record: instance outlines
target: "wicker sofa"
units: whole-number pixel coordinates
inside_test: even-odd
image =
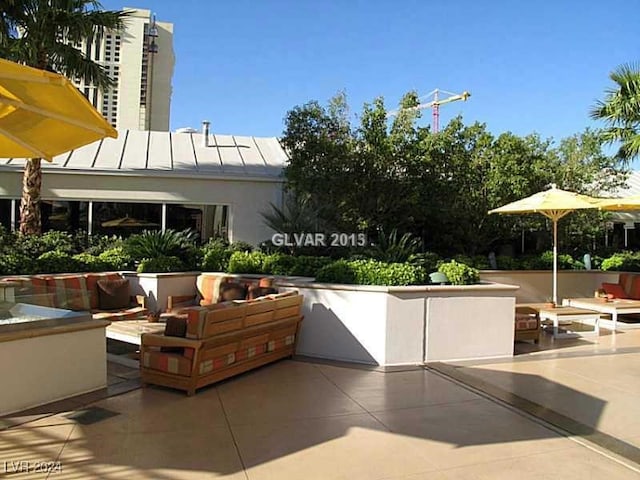
[[[143,383],[160,385],[185,390],[189,396],[194,394],[197,389],[232,376],[294,354],[298,329],[301,319],[301,309],[303,297],[296,292],[285,292],[247,301],[235,301],[188,308],[179,315],[168,320],[165,335],[155,334],[143,334],[141,344],[141,375]]]
[[[148,313],[144,303],[145,298],[141,296],[133,296],[127,291],[126,305],[108,309],[101,308],[101,293],[99,285],[100,281],[110,282],[123,280],[123,276],[115,271],[110,273],[95,273],[4,277],[0,282],[7,282],[14,285],[15,302],[29,303],[43,306],[78,311],[91,311],[93,319],[112,321],[132,319],[144,316]]]

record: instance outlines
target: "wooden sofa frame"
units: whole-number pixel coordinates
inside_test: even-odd
[[[154,384],[184,390],[190,397],[197,389],[277,360],[294,356],[299,326],[302,319],[301,310],[303,297],[297,293],[289,296],[241,303],[231,307],[210,309],[195,338],[185,338],[146,333],[142,335],[141,348],[141,379],[143,384]],[[193,349],[193,359],[191,363],[189,375],[174,374],[145,366],[145,354],[167,348],[178,348]],[[204,373],[200,372],[202,362],[225,355],[231,355],[244,349],[266,344],[285,335],[292,335],[294,339],[292,343],[274,351],[265,351],[261,355],[236,361],[219,369]],[[206,307],[195,307],[194,310],[208,309]]]

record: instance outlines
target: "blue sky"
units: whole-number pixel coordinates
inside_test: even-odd
[[[457,92],[468,90],[473,96],[466,102],[457,102],[441,107],[441,125],[457,114],[462,114],[466,123],[484,121],[493,133],[511,131],[522,136],[535,131],[546,138],[559,139],[595,125],[587,116],[590,108],[610,84],[608,73],[621,63],[638,60],[638,0],[520,2],[497,0],[436,2],[432,1],[330,0],[321,1],[289,0],[182,1],[140,0],[125,3],[115,0],[102,1],[105,9],[118,9],[127,6],[151,9],[159,20],[173,22],[176,61],[171,112],[171,129],[189,126],[198,128],[202,119],[211,120],[214,133],[279,137],[283,129],[283,119],[288,109],[313,99],[324,102],[340,90],[345,90],[353,113],[360,112],[363,103],[382,95],[391,110],[409,89],[424,95],[436,88]],[[430,123],[429,111],[420,122]]]

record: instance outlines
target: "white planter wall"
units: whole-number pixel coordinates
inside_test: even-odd
[[[196,295],[196,279],[200,272],[179,272],[177,273],[122,273],[130,281],[130,291],[131,295],[143,295],[147,297],[147,307],[150,311],[159,312],[164,312],[167,307],[167,300],[168,296]]]
[[[539,302],[548,301],[552,296],[552,271],[481,271],[481,281],[516,285],[520,287],[516,292],[516,303]],[[617,283],[619,272],[611,272],[579,270],[560,270],[558,274],[558,299],[560,304],[563,298],[589,297],[593,296],[595,290],[599,288],[603,282]]]
[[[502,285],[393,287],[352,286],[340,285],[280,283],[285,288],[298,290],[304,297],[304,316],[298,340],[297,353],[306,356],[386,366],[419,364],[436,361],[502,357],[513,356],[514,293],[517,287]]]
[[[0,377],[2,384],[0,399],[0,415],[3,415],[107,387],[107,371],[105,325],[99,327],[62,333],[14,339],[15,335],[10,333],[0,336]]]

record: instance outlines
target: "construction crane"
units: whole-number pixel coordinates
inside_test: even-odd
[[[460,100],[465,101],[471,96],[470,92],[465,91],[460,94],[457,94],[443,90],[435,89],[433,91],[418,99],[431,98],[431,101],[425,103],[421,103],[414,107],[409,107],[405,110],[420,110],[432,107],[432,124],[433,132],[436,133],[439,131],[439,109],[440,105],[449,103]],[[386,113],[391,116],[398,114],[400,110],[392,111]],[[441,94],[450,95],[444,99],[440,97]]]

